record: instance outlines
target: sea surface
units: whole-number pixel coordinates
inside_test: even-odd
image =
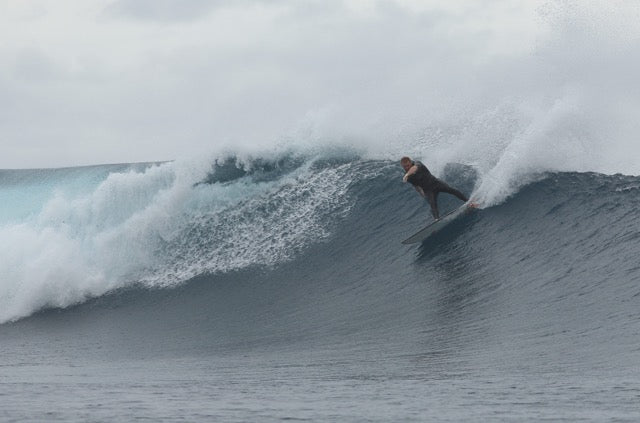
[[[221,157],[200,167],[178,162],[112,165],[61,169],[0,171],[0,420],[5,422],[168,421],[530,421],[640,421],[640,177],[586,172],[539,172],[506,195],[459,219],[422,244],[407,246],[399,242],[430,221],[428,204],[401,180],[402,172],[396,160],[376,160],[344,152],[325,154],[279,154],[272,157]],[[480,182],[474,166],[447,163],[437,175],[465,192],[475,192]],[[460,205],[456,198],[441,193],[440,208],[444,212]]]

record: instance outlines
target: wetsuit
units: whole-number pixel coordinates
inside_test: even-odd
[[[451,187],[442,181],[433,176],[424,164],[418,161],[414,161],[413,165],[417,166],[417,171],[408,177],[407,181],[413,185],[422,189],[424,196],[429,202],[434,219],[439,219],[439,213],[437,205],[437,197],[440,192],[443,192],[451,194],[457,197],[462,201],[467,202],[468,198],[458,190]]]

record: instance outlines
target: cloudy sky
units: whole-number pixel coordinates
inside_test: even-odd
[[[432,112],[438,106],[467,97],[470,91],[482,96],[478,75],[532,54],[549,36],[551,23],[546,18],[553,3],[535,1],[327,0],[0,0],[0,168],[49,167],[103,163],[166,160],[187,156],[223,145],[250,145],[271,144],[315,120],[334,115],[336,133],[367,134],[367,128],[380,127],[381,116],[415,116],[417,110]]]

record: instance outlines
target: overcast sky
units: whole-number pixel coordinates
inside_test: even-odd
[[[531,54],[549,33],[548,22],[542,17],[550,4],[536,1],[315,0],[0,0],[0,168],[49,167],[103,163],[166,160],[193,154],[220,145],[270,143],[326,113],[343,116],[344,131],[357,131],[376,124],[381,115],[407,113],[477,89],[474,71],[487,65]]]

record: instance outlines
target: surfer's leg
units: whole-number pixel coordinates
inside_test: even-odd
[[[433,190],[427,190],[429,191],[425,191],[426,197],[430,205],[432,213],[432,214],[435,220],[439,219],[439,214],[437,204],[437,198],[438,192]]]
[[[437,191],[451,194],[455,196],[464,202],[468,202],[468,199],[463,193],[456,189],[451,187],[445,183],[444,182],[440,182],[437,187]]]

